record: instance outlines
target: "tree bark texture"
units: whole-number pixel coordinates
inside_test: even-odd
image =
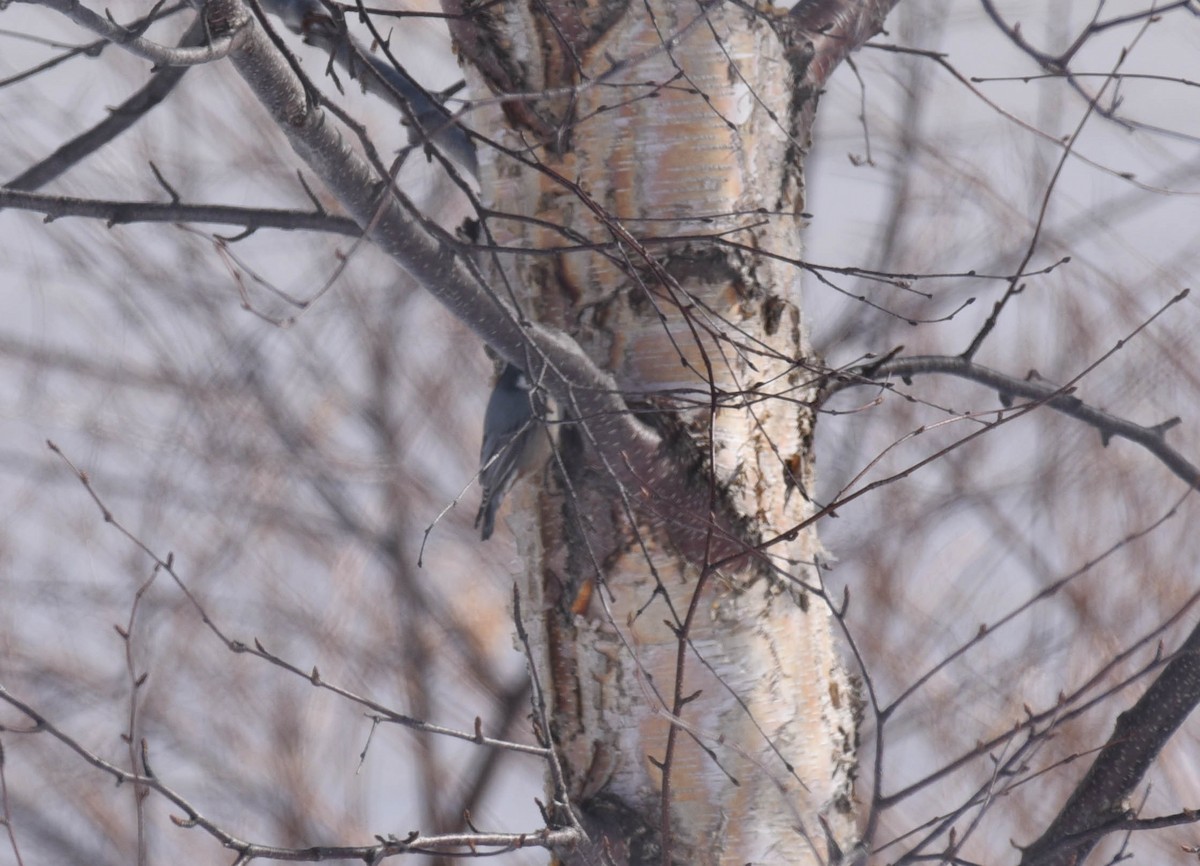
[[[562,425],[560,463],[514,494],[508,518],[527,557],[525,623],[540,637],[554,740],[563,757],[570,793],[593,843],[563,862],[719,864],[828,862],[853,845],[856,696],[835,654],[826,604],[817,596],[819,543],[810,529],[779,539],[811,515],[812,376],[794,265],[768,254],[798,259],[803,197],[802,169],[817,88],[801,86],[813,46],[795,39],[795,19],[781,11],[689,2],[513,2],[482,4],[446,2],[474,100],[484,100],[464,121],[500,147],[481,147],[481,182],[492,242],[532,253],[496,255],[493,277],[530,319],[567,331],[619,384],[628,404],[664,436],[663,470],[712,493],[686,501],[658,496],[652,477],[638,492],[617,484],[588,448],[588,418]],[[731,533],[743,551],[773,541],[750,555],[727,557]],[[709,543],[682,549],[681,530]]]

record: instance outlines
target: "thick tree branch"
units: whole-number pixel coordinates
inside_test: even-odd
[[[327,52],[334,63],[343,68],[352,79],[359,81],[365,90],[395,106],[402,114],[417,136],[436,144],[474,176],[479,172],[473,143],[464,129],[450,113],[400,67],[384,61],[349,34],[343,17],[334,15],[318,0],[262,0],[263,8],[278,17],[290,31],[303,37],[306,42]]]
[[[230,54],[231,61],[300,156],[323,181],[370,238],[425,286],[435,297],[504,358],[518,364],[527,364],[526,348],[532,344],[554,370],[543,384],[557,397],[597,415],[623,412],[624,406],[609,377],[595,367],[568,337],[526,320],[487,286],[459,250],[459,244],[436,226],[424,220],[415,206],[362,158],[321,109],[310,102],[303,83],[255,23],[241,0],[214,0],[209,4],[210,16],[232,28],[244,28],[243,37]],[[621,425],[632,434],[636,425],[630,420]],[[574,395],[568,385],[579,387]]]
[[[1105,833],[1122,830],[1136,816],[1132,814],[1127,801],[1169,739],[1200,701],[1200,628],[1198,624],[1155,681],[1132,707],[1118,717],[1113,733],[1088,772],[1046,832],[1025,850],[1021,863],[1025,866],[1075,866],[1084,862],[1090,851]],[[1184,812],[1185,818],[1194,821],[1199,815]]]

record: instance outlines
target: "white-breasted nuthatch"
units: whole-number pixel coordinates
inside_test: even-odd
[[[540,427],[546,412],[546,402],[534,388],[523,370],[507,363],[497,380],[487,405],[484,421],[480,476],[483,497],[474,525],[481,529],[481,540],[487,540],[493,533],[496,512],[505,496],[517,478],[539,462],[546,434]]]

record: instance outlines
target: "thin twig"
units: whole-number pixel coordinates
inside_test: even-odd
[[[416,730],[540,757],[547,757],[547,749],[535,746],[478,736],[474,733],[432,724],[395,711],[382,704],[324,680],[317,668],[303,669],[268,651],[258,639],[253,638],[253,647],[240,640],[227,636],[188,587],[175,568],[173,553],[161,556],[122,524],[108,507],[93,486],[87,473],[79,469],[55,443],[47,441],[47,446],[72,470],[101,512],[102,518],[145,554],[159,567],[171,577],[208,628],[230,651],[259,658],[309,681],[313,686],[329,691],[383,716],[386,721]]]
[[[17,866],[24,866],[24,862],[20,852],[15,833],[5,771],[5,754],[3,743],[0,741],[0,815],[13,852]]]
[[[407,853],[443,853],[476,856],[484,849],[493,854],[528,848],[560,849],[576,845],[581,839],[580,832],[572,828],[539,830],[523,833],[470,833],[426,835],[413,831],[402,839],[394,835],[378,836],[376,844],[353,846],[315,846],[300,848],[288,848],[250,842],[233,835],[204,815],[188,800],[155,777],[128,772],[94,754],[28,704],[11,694],[4,686],[0,685],[0,700],[20,711],[34,723],[29,729],[3,728],[26,734],[47,733],[72,750],[90,765],[110,775],[119,782],[145,786],[174,804],[185,813],[185,817],[171,816],[173,823],[182,828],[200,827],[229,850],[237,852],[240,864],[260,859],[300,862],[315,862],[331,860],[360,860],[374,864],[386,857]]]
[[[362,229],[351,219],[326,213],[280,209],[156,202],[89,199],[43,194],[0,187],[0,208],[12,208],[44,214],[46,223],[62,217],[83,217],[104,220],[108,226],[146,222],[185,223],[189,222],[240,225],[251,229],[270,228],[294,231],[315,231],[354,237],[362,236]]]

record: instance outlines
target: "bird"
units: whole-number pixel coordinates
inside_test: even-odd
[[[507,362],[495,384],[485,411],[480,459],[481,502],[474,526],[481,531],[481,540],[487,541],[493,533],[496,513],[504,497],[518,477],[533,467],[541,454],[540,441],[546,437],[539,427],[545,416],[545,399],[534,389],[524,370]]]

